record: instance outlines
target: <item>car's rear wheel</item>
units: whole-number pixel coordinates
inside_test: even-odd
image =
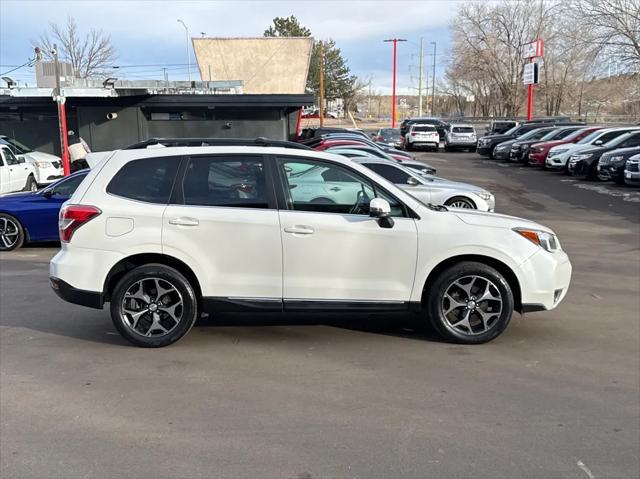
[[[37,183],[35,179],[31,174],[27,179],[23,191],[29,191],[33,192],[37,191],[38,187]]]
[[[20,222],[14,217],[4,213],[0,213],[0,251],[10,251],[18,248],[22,246],[25,237],[23,228]]]
[[[494,339],[502,333],[510,321],[513,313],[514,301],[512,290],[505,278],[495,269],[485,264],[476,262],[461,262],[450,267],[440,274],[425,293],[425,305],[429,319],[436,330],[447,340],[460,343],[471,344],[483,343]]]
[[[445,206],[448,206],[453,208],[472,209],[478,209],[474,202],[470,199],[462,196],[458,196],[449,199],[445,202]]]
[[[135,268],[124,275],[114,289],[111,299],[111,315],[114,325],[124,338],[137,346],[146,347],[161,347],[169,345],[179,340],[191,329],[197,317],[198,310],[196,294],[191,284],[181,273],[173,268],[159,264],[151,264]]]

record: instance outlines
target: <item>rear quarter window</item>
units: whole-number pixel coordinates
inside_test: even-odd
[[[121,168],[112,179],[108,185],[106,191],[111,194],[129,199],[151,203],[168,204],[179,163],[181,157],[161,157],[159,158],[147,158],[130,161]]]

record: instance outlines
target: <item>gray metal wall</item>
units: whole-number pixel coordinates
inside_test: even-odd
[[[68,107],[68,128],[78,130],[81,136],[90,146],[93,151],[107,150],[121,148],[145,139],[155,137],[201,137],[246,138],[265,137],[282,140],[289,139],[294,131],[297,118],[296,114],[287,114],[284,109],[276,107],[251,108],[247,107],[227,107],[215,109],[217,113],[202,120],[151,120],[149,112],[138,106],[80,106]],[[21,119],[0,116],[0,134],[13,137],[34,149],[60,155],[57,118],[55,109],[47,112],[23,114]],[[106,118],[108,113],[117,113],[117,118],[110,120]],[[166,109],[180,110],[180,106]]]

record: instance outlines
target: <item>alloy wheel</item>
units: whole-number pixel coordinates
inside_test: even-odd
[[[468,201],[463,199],[458,199],[446,205],[453,208],[470,209],[475,209],[473,205]]]
[[[20,229],[18,225],[12,220],[10,218],[2,217],[0,220],[0,250],[9,250],[13,248],[19,239]]]
[[[134,332],[146,337],[160,337],[171,333],[178,325],[182,319],[184,311],[183,298],[176,286],[164,279],[152,277],[137,281],[128,288],[124,295],[121,306],[121,314],[124,324]]]
[[[500,291],[494,283],[485,277],[473,275],[474,276],[465,276],[455,280],[446,289],[441,305],[441,310],[446,322],[446,326],[457,333],[471,336],[484,333],[497,324],[503,310],[503,301]]]

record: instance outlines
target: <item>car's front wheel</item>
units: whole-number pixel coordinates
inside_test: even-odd
[[[4,213],[0,213],[0,251],[10,251],[21,247],[24,241],[24,230],[20,222],[14,217]]]
[[[453,208],[472,209],[477,209],[477,207],[473,201],[465,197],[460,196],[451,198],[445,202],[445,206],[448,206]]]
[[[450,267],[442,272],[428,288],[425,292],[425,306],[429,319],[436,330],[447,340],[467,344],[478,344],[493,340],[504,331],[511,319],[514,307],[514,300],[512,290],[505,278],[495,269],[485,264],[476,262],[461,262]]]
[[[117,284],[112,294],[110,310],[114,325],[124,338],[136,345],[143,347],[161,347],[169,345],[179,340],[191,329],[197,317],[198,309],[196,294],[190,282],[176,269],[160,264],[150,264],[135,268],[124,275]]]
[[[28,191],[33,192],[37,191],[38,187],[37,183],[35,179],[31,174],[27,179],[23,191]]]

